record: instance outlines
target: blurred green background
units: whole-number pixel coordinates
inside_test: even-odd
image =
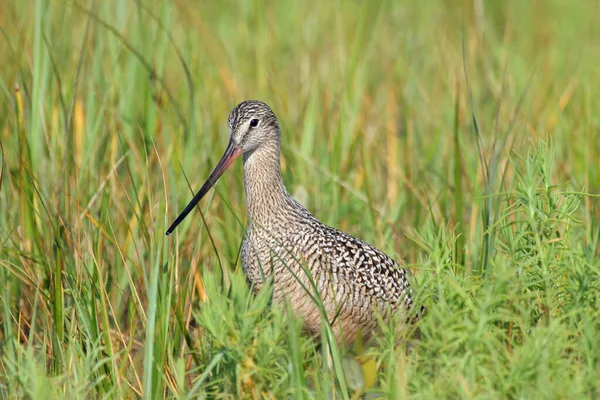
[[[600,150],[600,42],[598,1],[529,0],[395,1],[87,1],[14,1],[0,4],[0,394],[4,397],[176,397],[213,396],[229,398],[335,397],[496,398],[592,398],[600,396],[599,230]],[[163,232],[215,166],[228,141],[226,119],[231,108],[244,99],[261,99],[273,107],[282,128],[282,167],[287,189],[322,221],[364,239],[407,265],[413,273],[416,296],[429,310],[421,326],[422,340],[413,353],[394,348],[390,331],[375,348],[339,350],[360,363],[363,372],[354,374],[323,362],[323,347],[302,335],[299,321],[269,303],[268,291],[254,300],[245,286],[238,254],[246,220],[241,162],[230,170],[193,215],[168,239]]]

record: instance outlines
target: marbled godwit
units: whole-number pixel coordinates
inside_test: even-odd
[[[206,182],[165,233],[169,235],[217,181],[223,172],[239,155],[243,155],[244,181],[248,212],[248,225],[242,247],[243,268],[249,282],[256,292],[272,277],[274,287],[273,299],[279,302],[289,301],[295,313],[302,318],[309,332],[317,334],[321,331],[321,312],[315,297],[320,299],[338,340],[353,342],[360,331],[363,337],[369,337],[377,325],[376,311],[388,321],[396,311],[403,312],[405,324],[416,320],[417,316],[410,317],[413,305],[407,272],[383,252],[360,240],[320,222],[288,193],[283,182],[280,167],[280,130],[276,116],[267,104],[259,101],[244,101],[234,108],[228,119],[230,138],[229,144],[222,158]]]

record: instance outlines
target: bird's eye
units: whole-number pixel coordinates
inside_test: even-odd
[[[250,122],[250,126],[252,127],[256,127],[258,125],[259,121],[258,119],[252,119]]]

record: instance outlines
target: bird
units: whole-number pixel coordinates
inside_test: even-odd
[[[378,326],[378,314],[387,323],[401,312],[400,325],[405,327],[418,321],[424,307],[415,313],[413,295],[406,270],[385,253],[361,240],[321,222],[289,194],[283,182],[280,163],[280,146],[281,130],[276,115],[266,103],[256,100],[246,100],[237,105],[228,116],[229,143],[221,159],[207,180],[166,232],[167,236],[180,224],[217,181],[222,174],[240,155],[243,159],[243,173],[248,216],[247,225],[241,248],[242,267],[248,282],[254,292],[258,292],[263,286],[273,284],[273,302],[291,305],[293,313],[301,318],[307,332],[320,337],[323,313],[331,325],[336,340],[351,344],[359,337],[363,340],[371,339]]]

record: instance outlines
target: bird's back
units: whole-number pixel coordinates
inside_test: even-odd
[[[274,281],[274,299],[279,302],[289,302],[296,314],[304,320],[307,329],[317,335],[321,329],[321,315],[319,306],[321,302],[337,337],[352,342],[358,333],[367,337],[377,326],[377,312],[387,321],[397,312],[409,313],[412,307],[412,298],[406,270],[400,267],[393,259],[374,247],[352,236],[321,223],[304,208],[292,199],[293,207],[286,215],[275,219],[261,228],[251,221],[243,243],[242,259],[249,282],[258,290],[270,276]]]

